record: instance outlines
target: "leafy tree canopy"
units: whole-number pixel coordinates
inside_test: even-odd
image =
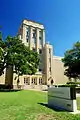
[[[64,55],[64,58],[62,60],[64,64],[65,69],[66,68],[64,73],[69,79],[72,78],[79,79],[80,77],[80,42],[79,41],[77,42],[73,45],[72,49],[66,51]]]
[[[19,75],[18,76],[20,75],[27,74],[31,75],[36,73],[37,71],[37,69],[39,65],[39,56],[37,52],[34,52],[28,48],[28,47],[23,44],[21,40],[17,37],[12,37],[8,36],[4,42],[2,39],[2,37],[0,37],[1,38],[0,41],[0,75],[2,75],[5,68],[9,67],[7,66],[12,66],[15,73]]]

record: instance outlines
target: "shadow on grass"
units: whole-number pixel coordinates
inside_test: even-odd
[[[15,89],[1,89],[0,92],[15,92],[22,91],[22,89],[18,89],[20,90],[17,89],[13,90]]]
[[[54,107],[53,109],[53,107],[48,105],[49,104],[41,103],[37,103],[40,105],[44,106],[53,110],[57,112],[69,112],[65,110],[62,110],[64,109]]]

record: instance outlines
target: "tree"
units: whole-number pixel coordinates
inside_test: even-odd
[[[5,48],[5,43],[2,39],[2,33],[0,31],[0,76],[4,73],[5,65],[5,50],[4,52]]]
[[[76,81],[76,79],[80,79],[80,42],[79,41],[77,42],[73,45],[72,49],[66,51],[64,55],[64,59],[63,57],[62,62],[64,63],[64,67],[66,68],[64,73],[69,79],[74,78]]]
[[[39,56],[37,52],[34,52],[28,48],[28,47],[23,44],[21,40],[17,37],[11,37],[9,36],[5,39],[7,40],[3,43],[5,44],[2,44],[2,41],[0,45],[2,50],[4,51],[4,56],[2,62],[3,63],[1,67],[0,65],[0,70],[1,74],[0,75],[2,74],[4,69],[10,66],[14,67],[13,68],[13,72],[17,74],[18,75],[18,79],[19,81],[19,76],[24,74],[28,74],[31,75],[36,73],[34,72],[36,72],[39,65]]]

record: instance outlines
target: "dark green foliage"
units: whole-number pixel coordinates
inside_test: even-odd
[[[71,84],[80,85],[80,82],[67,82],[67,84]]]
[[[57,87],[71,87],[72,88],[78,86],[74,84],[66,84],[64,85],[60,85]]]
[[[63,64],[64,62],[64,67],[66,68],[64,73],[69,79],[73,78],[78,79],[80,78],[80,42],[77,42],[74,44],[72,49],[65,52],[64,57],[62,60]]]
[[[0,90],[7,89],[11,89],[12,88],[11,85],[8,85],[0,84]]]
[[[5,43],[2,39],[2,35],[0,31],[0,74],[1,76],[4,72],[4,69],[6,65],[5,64],[5,58],[6,60],[5,53],[6,55],[5,47],[6,47]]]
[[[8,36],[6,39],[6,41],[2,41],[1,39],[0,48],[1,48],[0,51],[0,62],[1,60],[0,67],[0,75],[2,75],[5,68],[9,66],[12,66],[14,71],[18,76],[18,80],[19,78],[19,76],[24,74],[28,74],[30,75],[35,74],[35,73],[37,70],[39,63],[39,56],[37,52],[34,52],[24,45],[21,40],[17,37],[12,37]]]

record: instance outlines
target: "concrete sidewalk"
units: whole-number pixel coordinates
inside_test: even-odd
[[[36,91],[45,92],[49,92],[47,91],[36,89],[25,89],[28,90]]]

